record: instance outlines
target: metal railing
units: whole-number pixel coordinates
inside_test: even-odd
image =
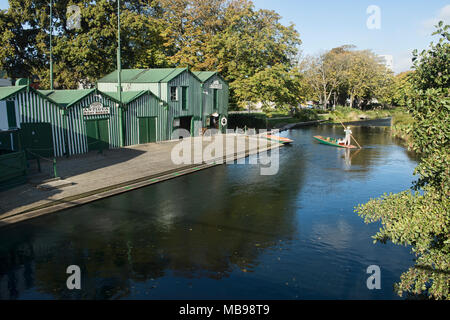
[[[41,161],[42,160],[47,161],[52,163],[53,169],[53,174],[55,179],[59,177],[57,173],[57,164],[56,157],[51,158],[47,158],[40,155],[34,152],[29,149],[25,149],[26,153],[32,156],[37,162],[38,168],[38,172],[42,172]],[[38,151],[49,151],[50,149],[33,149],[31,150]],[[50,150],[54,151],[53,150],[53,149]]]

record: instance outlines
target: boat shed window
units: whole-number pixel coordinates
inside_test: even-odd
[[[218,91],[217,89],[213,89],[213,110],[216,111],[217,111],[218,107]]]
[[[182,110],[187,110],[188,108],[188,87],[182,87]]]
[[[178,101],[178,92],[177,87],[170,87],[170,95],[171,101]]]
[[[7,112],[7,116],[9,129],[17,128],[17,123],[16,116],[15,105],[14,101],[8,101],[6,102]]]

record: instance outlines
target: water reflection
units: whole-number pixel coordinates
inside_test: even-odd
[[[355,244],[355,238],[366,239],[371,243],[372,230],[361,230],[361,221],[347,210],[363,200],[356,190],[362,190],[361,185],[372,181],[369,193],[386,191],[384,181],[373,180],[371,174],[381,165],[395,161],[395,153],[402,149],[393,145],[389,132],[383,128],[360,128],[352,129],[361,144],[368,148],[358,151],[351,151],[319,145],[312,141],[312,135],[340,136],[342,130],[337,127],[320,126],[287,133],[295,140],[294,146],[280,149],[280,170],[277,176],[261,176],[257,165],[232,165],[218,167],[49,216],[0,230],[0,299],[31,298],[86,299],[206,297],[198,290],[192,290],[193,286],[206,286],[219,297],[306,298],[298,292],[307,290],[315,297],[328,297],[324,291],[343,297],[348,296],[342,286],[356,280],[352,273],[345,273],[345,279],[335,275],[335,283],[323,282],[319,272],[325,272],[324,260],[332,257],[346,268],[354,271],[366,251],[373,249],[360,242]],[[82,268],[82,291],[69,291],[66,287],[66,267],[75,264]],[[410,177],[410,169],[396,165],[397,175]],[[352,182],[349,188],[350,195],[342,193],[342,181]],[[399,182],[398,188],[404,188],[405,178]],[[320,215],[327,215],[327,220],[320,219]],[[294,282],[297,286],[284,285]]]

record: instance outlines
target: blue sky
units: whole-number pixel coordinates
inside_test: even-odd
[[[450,24],[450,0],[445,1],[439,0],[416,1],[398,0],[338,0],[253,0],[257,8],[271,9],[279,13],[283,18],[282,22],[285,24],[294,23],[303,43],[301,47],[304,54],[313,54],[345,44],[354,44],[360,49],[371,49],[378,54],[389,54],[394,56],[394,71],[399,72],[409,69],[412,49],[425,49],[433,38],[429,35],[433,31],[433,26],[440,18]],[[381,29],[367,29],[366,22],[370,15],[365,12],[370,5],[375,5],[380,8],[381,18]],[[8,8],[8,0],[0,0],[0,9]]]
[[[303,43],[301,47],[305,54],[313,54],[345,44],[354,44],[360,49],[372,49],[375,53],[394,55],[394,71],[399,72],[408,70],[411,64],[411,53],[413,49],[425,49],[433,39],[430,35],[436,23],[440,18],[450,24],[450,1],[430,0],[425,1],[387,0],[380,1],[376,0],[367,1],[361,0],[314,0],[310,1],[280,0],[254,0],[256,7],[274,10],[283,16],[283,24],[294,23]],[[381,29],[367,29],[366,22],[370,15],[365,12],[370,5],[375,5],[380,8],[381,18]]]

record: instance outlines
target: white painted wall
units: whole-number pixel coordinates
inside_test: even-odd
[[[7,110],[6,105],[7,105],[5,100],[1,100],[3,101],[0,101],[0,130],[9,130],[7,114]],[[20,128],[20,116],[19,111],[17,105],[15,105],[16,123],[17,121],[16,126],[18,128]]]
[[[12,83],[10,79],[0,79],[0,87],[11,86],[12,86]]]
[[[8,124],[7,114],[6,105],[6,101],[0,101],[0,130],[7,130],[9,129]]]

